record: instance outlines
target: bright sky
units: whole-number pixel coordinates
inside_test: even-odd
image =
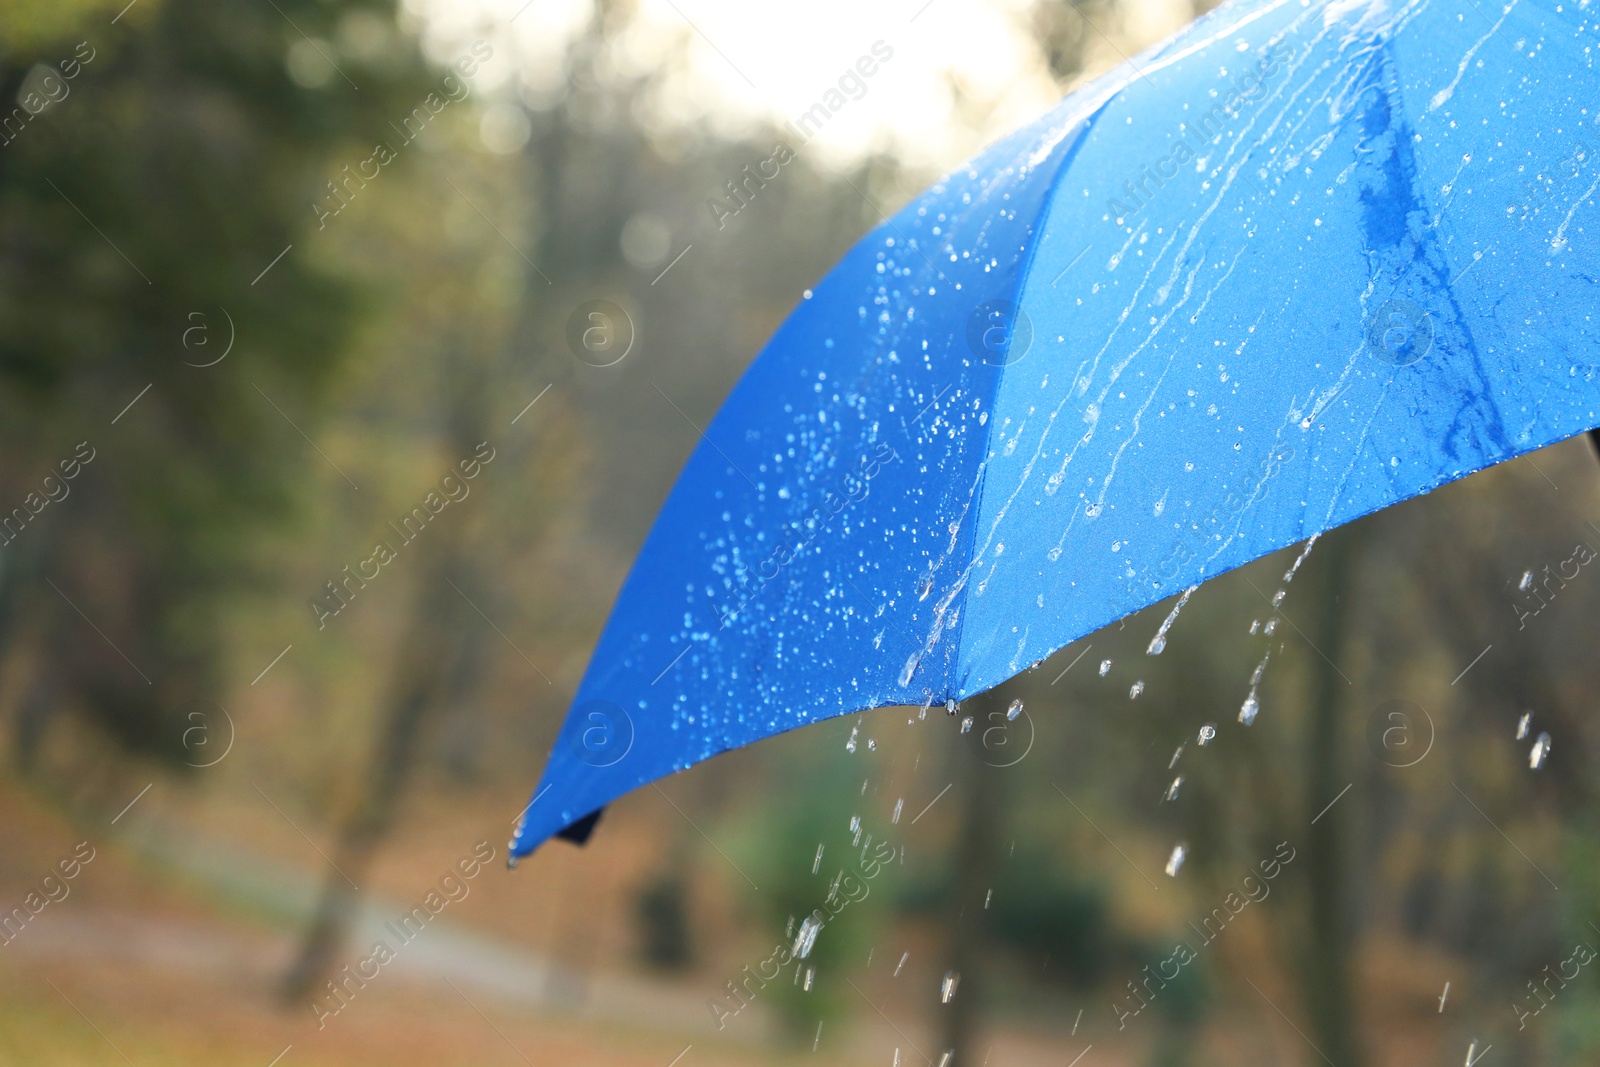
[[[815,165],[846,167],[875,144],[888,148],[914,167],[948,170],[989,142],[1042,113],[1061,97],[1032,38],[1033,0],[814,0],[792,4],[739,0],[634,0],[636,14],[625,31],[610,41],[602,63],[621,77],[668,71],[660,91],[641,103],[647,123],[658,130],[704,122],[727,134],[747,132],[762,120],[794,121],[828,92],[878,42],[893,53],[828,123],[806,152]],[[455,58],[473,38],[486,37],[499,50],[511,42],[518,64],[491,63],[479,88],[509,90],[508,78],[520,77],[524,101],[552,98],[565,75],[562,59],[570,39],[588,23],[589,0],[405,0],[406,9],[423,19],[430,53],[444,62]],[[1129,53],[1179,28],[1189,17],[1188,0],[1126,0],[1120,25],[1098,25]],[[1114,48],[1093,34],[1095,73],[1121,59]],[[961,86],[967,104],[958,114],[952,84]]]

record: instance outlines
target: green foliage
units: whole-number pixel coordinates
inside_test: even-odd
[[[178,762],[187,711],[216,703],[223,649],[215,618],[228,597],[257,576],[264,533],[286,520],[309,487],[306,462],[322,462],[304,446],[367,308],[360,275],[321,266],[311,202],[352,143],[362,144],[427,90],[426,68],[411,46],[369,64],[333,44],[356,19],[393,24],[389,7],[374,2],[257,4],[198,0],[146,0],[112,23],[120,4],[29,5],[0,48],[0,100],[18,107],[0,156],[0,440],[12,461],[0,484],[8,508],[82,439],[99,453],[71,495],[1,552],[10,556],[0,608],[41,636],[40,676],[57,676],[65,698],[130,748]],[[337,78],[310,89],[291,79],[285,56],[301,39],[289,20],[334,52],[359,91]],[[97,639],[64,599],[69,598],[127,658],[84,644]],[[61,590],[18,602],[25,578],[49,576]],[[24,87],[42,84],[55,101],[33,115]]]

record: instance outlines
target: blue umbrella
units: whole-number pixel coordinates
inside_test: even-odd
[[[1486,8],[1473,0],[1234,0],[1144,55],[1072,94],[1045,117],[956,170],[865,237],[801,302],[728,397],[667,499],[618,599],[511,849],[519,857],[556,832],[582,841],[606,802],[721,752],[809,723],[878,706],[955,702],[988,689],[1095,629],[1272,551],[1600,424],[1600,353],[1594,320],[1600,260],[1586,230],[1597,218],[1595,21],[1579,4],[1521,0]]]

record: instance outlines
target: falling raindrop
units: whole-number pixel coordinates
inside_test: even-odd
[[[848,753],[854,753],[857,749],[857,737],[859,730],[859,726],[852,727],[851,733],[847,741],[845,748]]]
[[[893,973],[892,977],[898,977],[899,974],[907,961],[909,957],[909,951],[904,952]]]
[[[1466,1059],[1464,1063],[1464,1067],[1473,1067],[1478,1046],[1478,1040],[1472,1040],[1467,1051]]]
[[[1129,694],[1130,701],[1135,699],[1142,694],[1145,688],[1145,684],[1143,680],[1138,680],[1130,687]]]
[[[983,906],[986,911],[989,907],[990,903],[992,899],[993,891],[991,887],[986,893],[985,901]]]
[[[1173,769],[1184,751],[1184,745],[1180,744],[1169,761],[1169,769]]]
[[[941,982],[940,992],[941,1002],[947,1004],[951,1002],[955,994],[960,978],[959,974],[953,970],[946,972]]]
[[[1518,584],[1518,590],[1521,592],[1527,592],[1531,587],[1533,583],[1533,572],[1530,570],[1524,572]]]
[[[869,751],[875,751],[877,746],[874,739],[869,738],[867,742],[867,747]]]
[[[1551,746],[1551,736],[1546,732],[1541,732],[1536,739],[1529,754],[1529,768],[1536,770],[1542,769],[1549,755]]]
[[[1275,617],[1267,621],[1262,631],[1264,636],[1269,636],[1275,633],[1279,619]]]
[[[824,845],[819,843],[814,860],[812,871],[813,876],[819,872],[821,860],[824,852]]]
[[[1242,704],[1238,716],[1238,721],[1247,726],[1253,724],[1259,712],[1260,708],[1256,690],[1253,686]]]
[[[803,987],[803,991],[808,992],[811,990],[814,976],[814,967],[808,967],[805,972]]]
[[[1198,743],[1201,747],[1207,745],[1216,735],[1216,728],[1214,724],[1207,723],[1200,728],[1198,735]]]
[[[934,696],[931,690],[925,690],[925,699],[918,717],[920,719],[925,719],[927,713],[934,701]]]
[[[1253,672],[1250,681],[1250,685],[1254,688],[1260,681],[1270,657],[1270,648],[1257,666]]]
[[[1249,632],[1251,635],[1258,634],[1261,624],[1261,620],[1257,619],[1252,621]]]
[[[1185,590],[1158,629],[1147,648],[1147,655],[1159,655],[1165,650],[1167,643],[1167,634],[1171,627],[1197,587],[1191,586]]]
[[[899,798],[896,802],[891,819],[892,824],[897,824],[900,820],[903,808],[903,798]]]
[[[1165,873],[1170,877],[1176,877],[1184,862],[1187,854],[1187,845],[1181,842],[1174,846],[1165,867]]]
[[[849,831],[853,833],[859,830],[861,823],[860,817],[857,815],[853,815],[850,820],[849,825]]]
[[[1168,802],[1176,799],[1184,779],[1183,775],[1179,775],[1174,778],[1166,792],[1165,798]]]
[[[1006,714],[1007,721],[1013,721],[1020,715],[1025,705],[1021,699],[1014,699],[1010,705]]]
[[[1286,595],[1286,590],[1281,588],[1274,593],[1270,603],[1274,608],[1278,607],[1282,602]]]
[[[1522,715],[1519,720],[1515,736],[1515,740],[1523,740],[1527,738],[1531,724],[1532,710],[1526,710]]]
[[[896,1047],[894,1051],[892,1067],[900,1067],[901,1061],[901,1053],[899,1047]]]
[[[951,1049],[942,1053],[937,1065],[937,1067],[949,1067],[955,1050]]]
[[[973,719],[970,715],[963,718],[960,727],[960,733],[965,734],[969,733],[973,726]]]
[[[1303,549],[1283,577],[1284,584],[1291,583],[1298,570],[1310,553],[1316,542],[1321,535],[1317,534],[1308,539]]]
[[[819,932],[824,924],[815,912],[803,919],[791,950],[792,957],[799,959],[807,958],[812,950]]]
[[[1111,659],[1107,658],[1100,663],[1098,672],[1100,677],[1106,677],[1110,670],[1112,663]]]

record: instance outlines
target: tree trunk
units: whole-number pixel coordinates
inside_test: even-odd
[[[955,788],[951,794],[961,805],[961,824],[953,855],[954,873],[949,924],[948,967],[959,979],[953,999],[937,1006],[941,1043],[934,1057],[935,1067],[976,1067],[984,1060],[977,1046],[984,987],[981,963],[985,910],[998,850],[1001,770],[984,764],[979,757],[982,749],[968,738],[979,735],[987,721],[986,711],[1001,698],[996,691],[967,700],[962,715],[971,715],[976,720],[972,736],[959,736],[955,752]],[[946,1049],[954,1053],[947,1065],[940,1057]]]
[[[1306,869],[1309,885],[1309,934],[1304,963],[1304,993],[1316,1045],[1338,1067],[1359,1067],[1362,1061],[1356,1029],[1352,968],[1357,930],[1354,922],[1348,827],[1356,807],[1348,795],[1334,808],[1323,811],[1352,780],[1341,713],[1351,687],[1335,665],[1345,658],[1348,596],[1346,592],[1360,535],[1346,528],[1326,536],[1302,579],[1321,576],[1313,589],[1317,610],[1309,635],[1317,648],[1310,650],[1310,723],[1305,749],[1308,817],[1317,817],[1307,832]],[[1307,1060],[1321,1064],[1320,1055]]]

